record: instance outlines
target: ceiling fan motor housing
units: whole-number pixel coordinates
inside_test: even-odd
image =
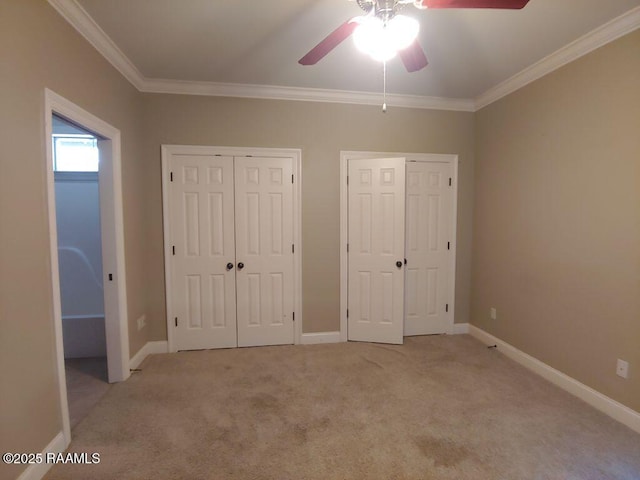
[[[396,0],[355,0],[361,9],[368,13],[373,11],[375,16],[386,22],[395,16],[404,5],[404,4]]]

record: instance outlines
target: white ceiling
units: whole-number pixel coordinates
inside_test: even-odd
[[[357,51],[350,38],[314,66],[300,66],[297,61],[329,33],[347,19],[363,13],[354,1],[341,0],[49,0],[57,8],[76,1],[102,30],[129,61],[143,81],[163,80],[285,87],[379,93],[382,88],[382,66]],[[620,33],[620,23],[629,31],[638,27],[640,0],[531,0],[523,10],[465,9],[418,10],[408,5],[403,12],[418,19],[421,25],[420,40],[430,64],[419,72],[407,73],[398,57],[388,63],[387,89],[394,94],[453,99],[476,99],[530,66],[579,39],[584,43],[596,33],[600,45]],[[611,34],[600,27],[615,19],[618,33]]]

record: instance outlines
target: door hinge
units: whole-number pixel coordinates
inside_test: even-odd
[[[448,304],[446,304],[446,306],[445,311],[448,312]]]
[[[452,178],[449,178],[449,186],[452,186]]]
[[[293,185],[294,182],[294,177],[293,173],[291,177],[292,183]]]
[[[348,319],[349,317],[349,311],[347,308],[346,315]]]
[[[175,246],[172,246],[172,254],[175,255]]]
[[[179,326],[178,325],[178,317],[175,317],[175,327]]]
[[[113,274],[109,273],[108,276],[109,281],[113,281]]]
[[[295,253],[295,246],[296,245],[292,244],[292,253]]]
[[[173,182],[173,172],[170,172],[170,181]]]
[[[292,316],[293,321],[295,321],[295,311],[294,313],[293,311]]]
[[[347,242],[347,252],[349,252],[349,245]]]
[[[447,242],[447,249],[450,250],[450,242]]]
[[[349,175],[348,177],[347,175],[346,180],[347,185],[349,185]]]

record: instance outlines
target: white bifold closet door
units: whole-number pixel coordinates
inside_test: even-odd
[[[406,169],[406,257],[408,261],[406,271],[405,336],[447,333],[450,325],[447,302],[450,271],[450,252],[453,192],[449,183],[452,173],[451,164],[443,162],[408,162]]]
[[[172,297],[176,344],[179,350],[237,347],[236,314],[235,254],[234,199],[234,179],[233,158],[201,155],[173,155],[171,168],[173,179],[171,183],[171,214],[170,219],[172,234],[172,291],[167,293]]]
[[[293,245],[291,158],[266,158],[172,154],[170,167],[172,174],[170,224],[172,246],[171,265],[171,293],[176,345],[178,350],[202,349],[257,345],[291,344],[294,339],[293,318]]]
[[[349,184],[348,191],[349,210],[348,235],[348,340],[403,344],[403,317],[405,226],[405,158],[377,159],[349,160],[348,171]]]
[[[291,159],[242,157],[235,160],[236,255],[237,261],[236,279],[237,283],[237,314],[238,346],[276,345],[294,342],[293,314],[293,278],[292,171]]]

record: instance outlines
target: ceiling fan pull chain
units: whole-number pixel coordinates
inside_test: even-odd
[[[383,98],[382,113],[386,113],[387,109],[386,100],[386,61],[383,61]]]

